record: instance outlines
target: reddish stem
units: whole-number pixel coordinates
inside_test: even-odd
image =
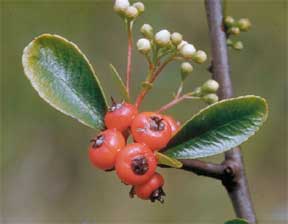
[[[174,106],[182,101],[186,99],[187,95],[183,95],[181,96],[176,98],[167,104],[161,107],[157,112],[160,113]]]
[[[132,32],[131,27],[129,22],[128,25],[128,43],[127,58],[127,62],[126,79],[126,87],[128,95],[129,97],[130,95],[130,90],[131,76],[131,72],[132,56],[132,47],[133,43],[132,36]]]
[[[168,65],[172,60],[173,62],[174,57],[171,57],[163,63],[163,64],[159,66],[157,70],[153,73],[154,68],[155,69],[153,64],[151,65],[150,63],[150,72],[152,72],[152,76],[151,76],[150,80],[147,80],[148,83],[152,84],[157,78],[166,65]],[[147,94],[150,89],[142,89],[137,98],[135,104],[137,108],[139,108],[144,98]]]

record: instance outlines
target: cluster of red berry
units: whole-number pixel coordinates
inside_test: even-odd
[[[138,113],[137,109],[134,105],[125,102],[121,103],[114,103],[105,116],[105,124],[107,129],[96,136],[91,142],[89,149],[89,157],[93,165],[105,171],[115,169],[118,176],[124,184],[133,185],[130,194],[132,198],[135,194],[140,198],[145,200],[149,199],[153,202],[156,200],[163,202],[163,197],[165,194],[162,188],[164,184],[164,179],[160,174],[156,172],[157,162],[157,158],[154,152],[164,148],[173,135],[176,133],[179,128],[180,124],[173,119],[172,117],[153,112],[146,112]],[[135,143],[127,144],[127,139],[130,132]]]

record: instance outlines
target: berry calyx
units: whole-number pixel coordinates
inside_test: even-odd
[[[134,187],[130,194],[132,197],[135,193],[139,198],[146,200],[151,200],[151,202],[160,201],[162,204],[164,201],[163,196],[165,196],[165,192],[163,191],[164,179],[159,173],[155,173],[147,182],[141,185],[138,185]]]
[[[121,150],[118,154],[115,165],[117,175],[125,184],[136,185],[142,184],[148,181],[155,172],[157,164],[157,160],[154,154],[146,145],[138,143],[134,143],[128,145]]]
[[[138,112],[137,108],[133,105],[125,102],[119,103],[115,103],[113,100],[113,103],[106,114],[104,119],[106,127],[109,129],[111,128],[115,128],[119,131],[123,132],[129,128],[133,120],[136,116]]]
[[[171,133],[171,128],[168,122],[168,121],[165,120],[163,115],[157,113],[151,112],[144,112],[139,114],[135,117],[135,118],[132,123],[131,128],[132,135],[135,141],[137,142],[146,144],[151,150],[158,150],[164,148],[167,144],[171,137],[172,131]]]
[[[89,158],[92,164],[96,167],[103,170],[108,170],[113,169],[113,168],[115,164],[117,154],[125,145],[125,139],[121,132],[120,132],[115,129],[109,129],[107,130],[102,132],[90,141],[91,143],[89,147],[88,154],[89,152]]]
[[[166,115],[164,115],[164,119],[169,123],[171,129],[172,135],[172,136],[176,134],[180,127],[180,122],[175,120],[175,119],[170,116]]]

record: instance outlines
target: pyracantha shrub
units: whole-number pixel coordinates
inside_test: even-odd
[[[119,15],[126,27],[128,39],[128,51],[126,77],[126,83],[123,82],[121,76],[113,65],[110,65],[113,77],[119,86],[123,99],[120,103],[113,100],[109,108],[100,82],[87,58],[75,44],[57,35],[44,34],[34,39],[24,50],[22,60],[25,73],[32,85],[43,99],[58,110],[76,119],[82,123],[96,130],[98,134],[91,139],[88,151],[91,164],[100,169],[106,171],[116,170],[116,174],[125,185],[132,185],[131,196],[137,195],[140,199],[162,202],[165,194],[162,188],[164,184],[164,179],[157,171],[157,164],[181,169],[182,163],[178,159],[193,159],[215,155],[226,151],[244,142],[258,130],[267,117],[267,105],[263,98],[255,96],[244,96],[232,99],[219,101],[217,92],[220,87],[216,80],[208,80],[194,89],[184,93],[184,84],[195,70],[195,64],[204,64],[208,58],[207,54],[186,40],[181,33],[164,29],[155,32],[152,26],[147,23],[141,26],[140,32],[142,36],[134,45],[148,64],[147,76],[143,82],[136,100],[132,102],[130,93],[131,77],[131,64],[133,43],[132,38],[134,23],[145,10],[144,4],[140,2],[132,4],[127,0],[115,0],[114,10]],[[179,86],[171,101],[152,112],[143,111],[140,107],[144,98],[154,86],[155,82],[166,66],[173,62],[179,62]],[[201,110],[181,125],[170,115],[164,114],[167,110],[185,100],[198,100],[211,105]],[[243,31],[247,31],[251,25],[250,20],[242,19],[236,22],[232,17],[226,17],[223,24],[227,36],[236,35]],[[240,43],[232,42],[233,49],[241,49]]]

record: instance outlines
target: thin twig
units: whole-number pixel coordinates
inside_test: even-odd
[[[128,95],[129,97],[130,95],[130,91],[131,75],[132,56],[132,47],[133,43],[132,32],[131,22],[128,22],[127,26],[128,26],[127,32],[128,34],[128,42],[127,57],[127,61],[126,78],[126,87]]]
[[[155,81],[162,71],[168,64],[174,60],[174,57],[171,57],[168,59],[159,66],[156,71],[154,71],[155,67],[150,65],[150,69],[149,67],[150,72],[152,72],[149,77],[151,77],[146,80],[147,83],[151,84]],[[146,96],[150,89],[146,88],[141,90],[136,100],[135,104],[137,108],[139,108],[145,96]]]

